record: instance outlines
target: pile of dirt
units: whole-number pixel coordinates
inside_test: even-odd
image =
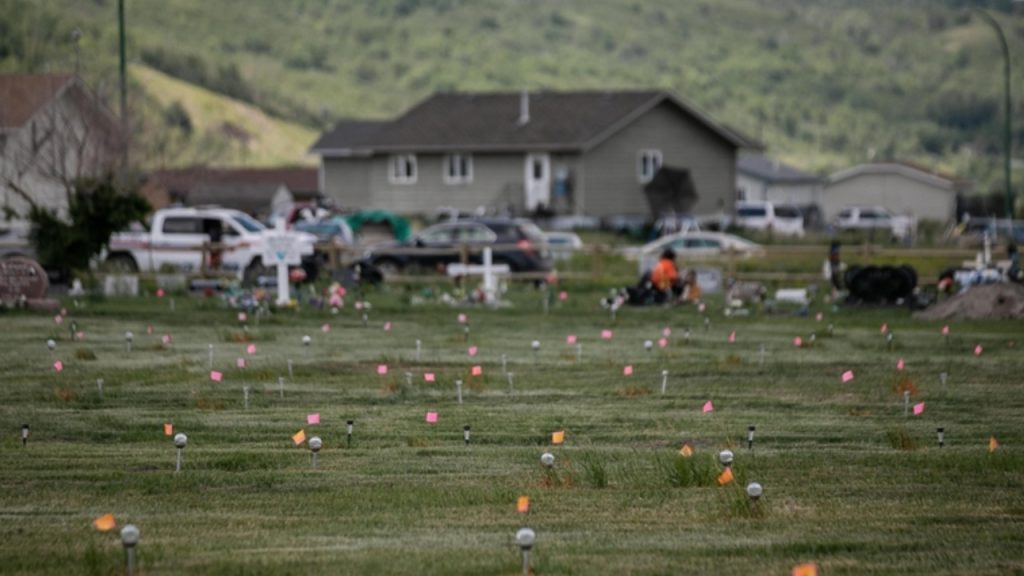
[[[1024,319],[1024,286],[1018,284],[1000,283],[972,287],[967,291],[915,314],[915,318],[927,320],[994,319]]]

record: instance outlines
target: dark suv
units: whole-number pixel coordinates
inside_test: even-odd
[[[468,260],[472,263],[481,263],[483,246],[491,246],[493,250],[493,263],[498,264],[507,264],[512,272],[545,272],[551,269],[550,255],[541,231],[533,222],[503,218],[473,218],[438,224],[428,227],[407,242],[378,245],[368,250],[364,256],[364,262],[373,266],[386,275],[396,274],[408,269],[443,271],[448,264],[460,262],[460,251],[463,244],[469,248]]]

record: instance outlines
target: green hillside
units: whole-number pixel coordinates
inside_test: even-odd
[[[272,114],[320,128],[341,117],[392,117],[435,90],[463,90],[666,87],[673,90],[723,121],[763,140],[772,154],[810,170],[823,172],[871,158],[906,158],[975,179],[981,191],[1001,190],[1002,60],[995,32],[965,8],[986,6],[1003,25],[1014,54],[1024,40],[1024,4],[1001,0],[722,0],[694,2],[599,0],[324,0],[296,2],[257,0],[127,0],[131,60],[255,104]],[[66,38],[74,26],[82,28],[83,73],[90,82],[112,86],[116,78],[116,1],[52,0],[43,6],[23,0],[0,0],[0,15],[17,14],[5,27],[24,31],[23,47],[0,46],[0,69],[72,65],[71,41],[40,42],[38,38]],[[1024,89],[1017,87],[1015,145],[1024,143]],[[1018,57],[1014,77],[1019,81],[1024,64]]]

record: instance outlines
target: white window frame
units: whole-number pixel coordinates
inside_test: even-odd
[[[473,182],[473,158],[472,154],[466,153],[455,153],[444,156],[444,160],[442,168],[443,172],[443,179],[445,183],[450,185],[463,184],[467,184]],[[453,174],[451,171],[452,166],[461,166],[465,160],[466,174]]]
[[[388,166],[388,175],[390,183],[407,185],[416,183],[418,178],[418,173],[417,158],[415,154],[399,154],[391,156]]]
[[[649,183],[657,172],[663,165],[663,156],[661,150],[657,149],[642,149],[637,151],[637,166],[636,170],[638,182],[642,184]],[[650,174],[644,174],[644,168],[646,164],[652,167]]]

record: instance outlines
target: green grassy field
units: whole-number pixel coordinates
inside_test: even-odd
[[[623,309],[614,323],[596,305],[600,293],[567,285],[569,300],[543,315],[536,292],[517,287],[511,297],[515,307],[499,311],[411,305],[402,289],[372,294],[368,328],[349,304],[336,317],[325,311],[283,312],[248,326],[256,351],[242,370],[235,359],[246,355],[237,313],[217,302],[177,297],[173,313],[166,299],[87,301],[59,326],[47,314],[0,314],[0,462],[0,573],[115,574],[124,564],[117,533],[98,533],[90,522],[108,512],[141,528],[141,574],[516,574],[520,567],[513,534],[525,522],[538,532],[532,567],[539,574],[787,574],[795,563],[817,562],[821,574],[1006,574],[1024,571],[1024,465],[1019,322],[954,323],[948,344],[936,324],[913,321],[905,310],[867,311],[813,307],[811,316],[725,317],[712,301],[708,330],[694,309]],[[189,436],[182,473],[174,473],[175,449],[161,429],[166,421]],[[311,469],[309,449],[290,443],[299,428],[324,438],[318,470]],[[727,446],[736,453],[734,484],[718,487],[716,453]],[[927,407],[920,416],[903,416],[902,386]],[[741,490],[750,480],[764,484],[765,497],[751,508]],[[666,326],[673,329],[667,348],[645,353],[643,341],[658,339]],[[209,379],[208,346],[211,342],[221,383]],[[467,312],[471,329],[468,345],[455,317]],[[892,351],[878,331],[884,321],[896,334]],[[532,498],[527,519],[515,511],[519,495]],[[545,449],[557,456],[551,473],[538,462]],[[74,318],[85,341],[70,342],[67,327]],[[757,425],[755,449],[745,447],[746,426]],[[814,347],[795,348],[792,339],[817,335]],[[571,333],[582,343],[582,362],[565,340]],[[33,431],[26,448],[20,444],[19,428],[27,422]],[[355,420],[353,444],[345,447],[345,420]],[[464,404],[456,403],[455,379],[465,379]],[[514,376],[511,390],[500,365],[503,353]],[[550,433],[565,429],[565,444],[550,446]],[[124,331],[136,334],[133,352],[125,352]],[[242,403],[245,384],[254,389],[249,410]],[[677,455],[684,442],[696,451],[690,460]],[[306,414],[320,412],[320,426],[306,426]],[[936,446],[936,427],[945,427],[945,448]],[[661,395],[661,370],[669,370],[667,394]],[[471,445],[463,446],[462,428],[472,425]],[[426,411],[438,411],[438,425],[424,423]],[[993,434],[1002,444],[993,454],[986,447]],[[58,358],[67,366],[59,375],[50,366]],[[841,383],[844,370],[854,370],[854,382]],[[534,338],[543,344],[536,358],[529,345]],[[603,328],[615,331],[611,342],[599,338]],[[415,340],[422,340],[422,360],[415,360]],[[98,397],[96,378],[104,378],[104,399]],[[469,344],[480,347],[476,359],[466,356]],[[437,383],[424,383],[424,372],[437,373]],[[470,376],[471,365],[482,365],[483,376]],[[313,339],[306,353],[300,341],[306,333]],[[52,355],[44,343],[50,337],[58,341]],[[710,399],[715,412],[701,414]]]

